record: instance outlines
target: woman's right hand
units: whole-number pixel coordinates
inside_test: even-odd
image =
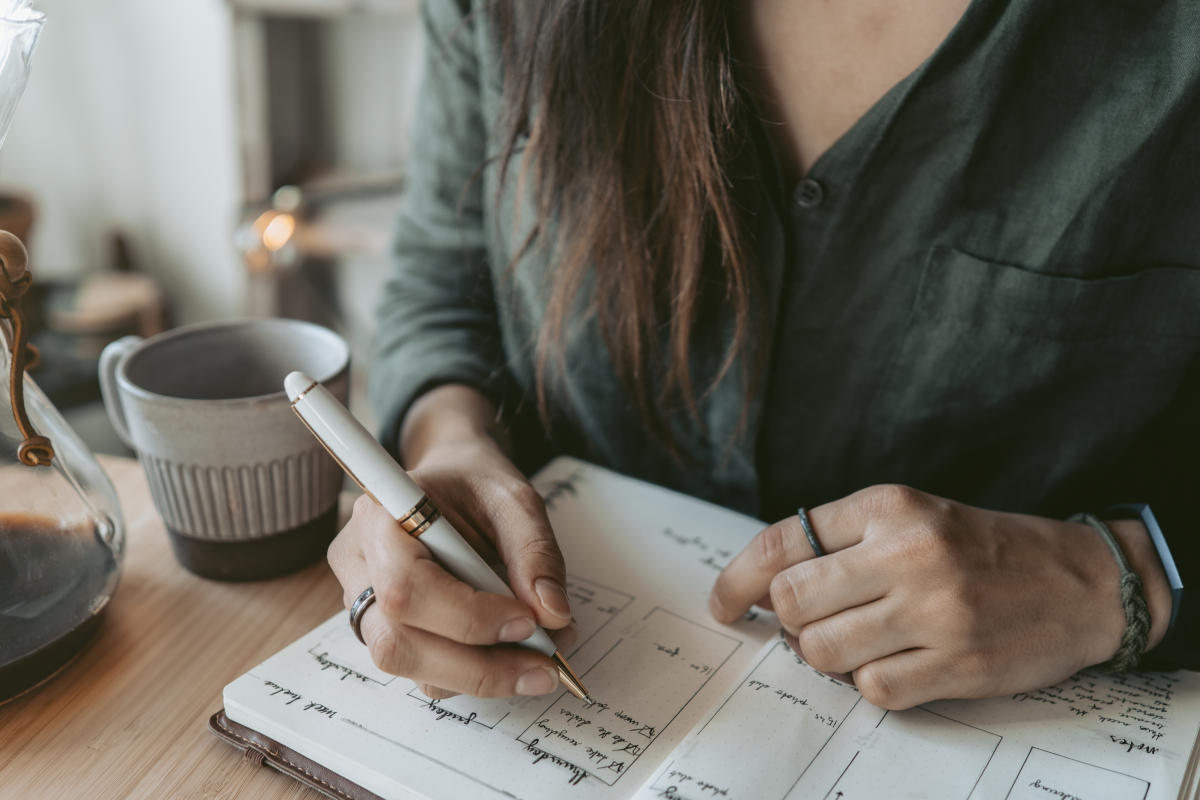
[[[412,477],[431,497],[449,521],[492,562],[498,555],[516,598],[479,591],[452,576],[436,563],[421,541],[406,534],[386,511],[365,494],[356,501],[351,518],[329,547],[328,560],[343,588],[343,601],[347,608],[368,585],[374,588],[377,600],[362,616],[361,631],[375,664],[382,670],[412,679],[432,698],[444,698],[460,692],[483,697],[546,694],[558,687],[557,673],[545,654],[505,644],[526,639],[538,624],[547,629],[560,647],[568,647],[575,634],[566,593],[564,565],[540,496],[514,466],[489,430],[491,404],[467,387],[445,385],[421,397],[409,413],[401,443]]]

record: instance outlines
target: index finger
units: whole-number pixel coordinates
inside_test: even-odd
[[[507,580],[517,598],[527,603],[535,612],[539,624],[548,629],[559,629],[570,623],[572,616],[566,590],[565,565],[541,497],[533,487],[523,480],[499,485],[492,502],[479,504],[471,509],[481,528],[492,534],[507,571]]]
[[[787,568],[815,557],[798,517],[793,515],[770,525],[759,533],[720,573],[710,595],[710,612],[719,621],[728,623],[737,619],[753,604],[768,594],[772,579]],[[857,544],[862,538],[862,526],[837,524],[836,502],[807,510],[810,522],[821,546],[827,552],[834,552]]]

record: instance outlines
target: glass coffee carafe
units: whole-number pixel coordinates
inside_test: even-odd
[[[29,345],[20,303],[31,283],[25,248],[16,236],[0,230],[0,703],[44,681],[67,663],[94,634],[117,585],[123,553],[124,530],[114,489],[92,454],[24,371],[36,360],[36,353]],[[2,143],[29,74],[30,61],[44,17],[25,0],[0,0],[0,139]]]
[[[124,529],[114,488],[92,454],[24,371],[37,356],[28,345],[19,301],[31,282],[21,241],[8,232],[0,231],[0,703],[44,681],[67,663],[91,639],[116,588],[123,555]]]

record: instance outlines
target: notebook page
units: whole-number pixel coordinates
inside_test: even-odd
[[[227,716],[282,742],[384,797],[618,798],[631,796],[722,696],[727,695],[756,653],[778,630],[772,615],[748,618],[731,627],[718,624],[707,613],[707,595],[718,572],[762,526],[760,522],[698,500],[647,485],[571,459],[557,459],[532,481],[543,495],[569,569],[568,591],[580,631],[579,641],[566,657],[598,702],[589,708],[564,691],[543,697],[484,700],[466,697],[430,702],[410,681],[378,671],[341,613],[224,688]]]
[[[733,690],[718,703],[716,711],[676,750],[638,794],[638,798],[746,800],[896,798],[1043,800],[1166,800],[1193,796],[1184,776],[1200,727],[1200,674],[1186,671],[1112,676],[1085,670],[1057,686],[1005,697],[971,701],[941,701],[902,712],[884,711],[866,702],[854,688],[815,671],[792,653],[785,642],[777,640],[763,648]]]

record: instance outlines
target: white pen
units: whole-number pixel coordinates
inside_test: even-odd
[[[284,386],[294,412],[349,476],[397,521],[406,532],[420,540],[448,572],[477,589],[511,597],[514,592],[442,515],[430,499],[375,439],[327,389],[306,374],[294,370],[285,378]],[[552,659],[562,682],[572,694],[589,704],[593,702],[580,681],[544,630],[537,626],[533,634],[517,644],[543,653]]]

